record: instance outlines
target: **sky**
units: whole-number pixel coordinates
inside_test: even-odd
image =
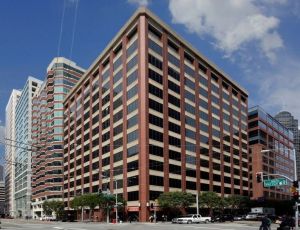
[[[46,0],[42,1],[34,0],[21,1],[17,0],[1,0],[0,5],[0,103],[0,140],[4,138],[5,108],[12,89],[22,89],[29,75],[44,80],[47,66],[56,55],[67,57],[74,61],[80,66],[87,69],[139,6],[146,6],[174,30],[249,92],[249,107],[256,105],[262,106],[265,111],[273,115],[280,111],[285,110],[291,112],[298,120],[300,116],[300,64],[300,0],[294,0],[126,0]],[[0,155],[5,149],[0,144]]]

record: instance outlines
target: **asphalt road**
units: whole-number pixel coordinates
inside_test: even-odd
[[[161,230],[200,230],[258,230],[260,223],[258,222],[245,222],[237,223],[239,222],[227,223],[220,223],[198,224],[182,224],[160,223],[124,223],[120,224],[88,223],[73,223],[51,222],[32,221],[12,220],[3,220],[1,225],[2,229],[18,230],[24,229],[25,230],[88,230],[112,230],[116,229],[129,230],[145,230],[152,229]],[[277,225],[272,224],[272,229],[277,229]]]

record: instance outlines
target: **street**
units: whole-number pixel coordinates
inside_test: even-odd
[[[161,223],[125,223],[117,224],[95,223],[83,223],[77,222],[73,223],[57,222],[42,222],[38,221],[36,222],[32,221],[12,220],[1,220],[2,224],[1,225],[2,229],[8,229],[13,230],[22,229],[26,229],[53,230],[100,230],[98,229],[112,230],[116,229],[133,230],[161,229],[166,230],[183,230],[181,229],[190,230],[198,229],[201,230],[252,230],[259,229],[260,222],[233,222],[221,223],[199,224],[181,224]],[[272,229],[276,229],[278,225],[272,224]]]

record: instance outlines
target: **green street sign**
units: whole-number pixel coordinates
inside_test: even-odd
[[[264,187],[270,187],[281,186],[288,185],[287,179],[283,178],[278,178],[276,179],[264,180],[263,183]]]

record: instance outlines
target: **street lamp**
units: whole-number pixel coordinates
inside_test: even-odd
[[[295,149],[289,149],[287,150],[292,151],[294,160],[294,181],[296,181],[298,181],[297,174],[296,168],[297,170],[296,161],[296,154]],[[298,202],[296,199],[295,204],[295,230],[296,230],[300,229],[298,227]],[[265,150],[261,150],[261,153],[264,153],[276,150],[281,150],[279,149],[267,149]],[[284,177],[288,179],[292,182],[293,182],[293,180],[290,178],[288,178],[284,176]],[[299,187],[300,183],[298,186],[298,192],[300,189],[300,185]],[[279,175],[278,173],[277,175]],[[282,176],[281,174],[280,176]]]
[[[117,189],[118,189],[117,184],[117,178],[116,180],[113,176],[113,180],[115,183],[115,187],[116,191],[115,196],[115,201],[116,215],[116,223],[118,223],[118,204]],[[107,179],[111,177],[101,174],[101,177]]]

